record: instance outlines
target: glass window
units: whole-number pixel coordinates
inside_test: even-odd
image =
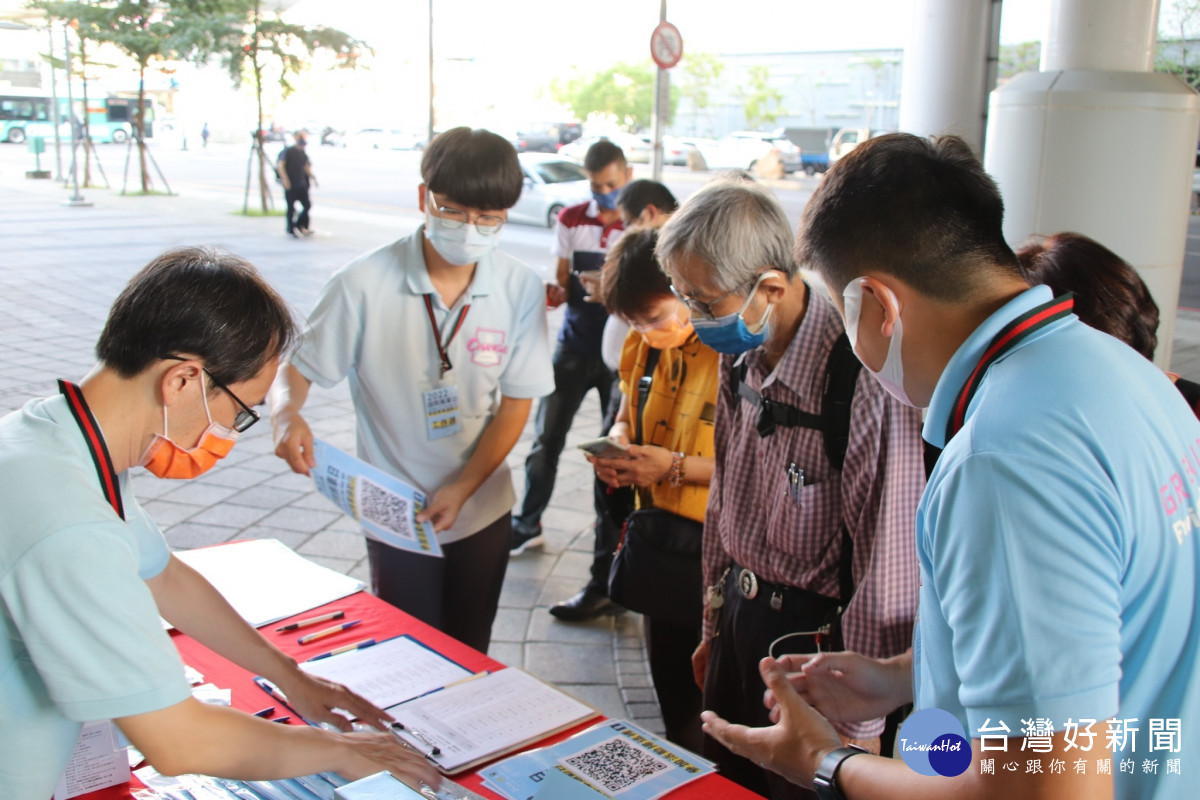
[[[579,165],[566,161],[552,161],[537,164],[536,169],[539,177],[547,184],[574,181],[584,181],[588,180],[586,173]]]

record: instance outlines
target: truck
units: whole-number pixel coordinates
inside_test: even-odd
[[[784,138],[796,145],[801,150],[801,167],[808,176],[827,171],[829,164],[829,150],[838,129],[831,127],[782,127],[773,134],[777,138]]]

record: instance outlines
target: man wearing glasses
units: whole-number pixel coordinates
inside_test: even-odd
[[[509,209],[520,196],[524,180],[514,148],[505,139],[487,131],[456,128],[440,134],[424,152],[417,198],[426,222],[412,234],[358,258],[334,274],[320,296],[298,348],[276,382],[270,401],[278,455],[301,475],[314,466],[312,432],[300,413],[313,381],[327,388],[348,376],[357,418],[357,456],[423,490],[430,499],[419,519],[433,522],[445,557],[437,559],[367,540],[372,586],[377,596],[481,651],[487,650],[507,562],[514,494],[506,458],[524,428],[532,401],[554,389],[547,338],[544,284],[530,268],[495,249]]]
[[[134,277],[114,305],[96,348],[99,364],[78,384],[60,380],[57,396],[32,401],[0,421],[0,484],[5,496],[0,524],[0,781],[8,798],[46,798],[52,794],[85,721],[112,720],[158,771],[263,780],[333,770],[350,779],[387,769],[411,783],[437,781],[436,772],[387,733],[334,734],[314,728],[279,725],[233,709],[206,705],[192,698],[180,656],[161,625],[160,617],[229,660],[277,684],[304,719],[351,728],[336,708],[383,728],[384,713],[341,686],[309,676],[246,623],[201,575],[172,555],[163,536],[129,489],[128,470],[139,465],[160,478],[193,478],[211,468],[259,418],[251,406],[260,404],[295,333],[288,307],[247,262],[228,253],[202,248],[182,248],[164,253]]]
[[[812,292],[797,269],[789,221],[774,196],[754,183],[720,180],[693,194],[663,226],[656,252],[677,296],[691,308],[693,326],[701,341],[723,354],[715,427],[715,465],[704,528],[703,572],[706,595],[703,640],[692,659],[696,680],[704,688],[704,707],[747,725],[767,724],[758,661],[766,656],[826,649],[840,622],[846,648],[882,657],[899,654],[909,646],[917,595],[917,571],[913,531],[917,503],[924,481],[919,413],[891,398],[867,372],[853,373],[843,463],[835,466],[825,437],[827,381],[833,379],[831,352],[846,340],[839,314],[823,295]],[[719,762],[722,774],[759,793],[775,798],[810,796],[797,787],[706,738],[705,755]],[[842,735],[877,748],[882,719],[844,727]]]

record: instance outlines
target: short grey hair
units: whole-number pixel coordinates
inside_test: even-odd
[[[660,232],[655,254],[664,270],[683,260],[701,260],[710,266],[713,286],[724,292],[732,292],[745,287],[766,267],[779,270],[791,278],[798,269],[794,254],[794,236],[782,206],[773,194],[759,185],[744,181],[719,180],[705,186],[685,201],[677,212],[670,217]]]

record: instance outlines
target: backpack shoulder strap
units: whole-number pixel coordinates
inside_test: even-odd
[[[857,381],[862,365],[849,343],[848,336],[844,333],[835,341],[826,365],[825,388],[821,412],[821,428],[824,438],[826,454],[834,469],[842,470],[848,445],[852,403]]]

